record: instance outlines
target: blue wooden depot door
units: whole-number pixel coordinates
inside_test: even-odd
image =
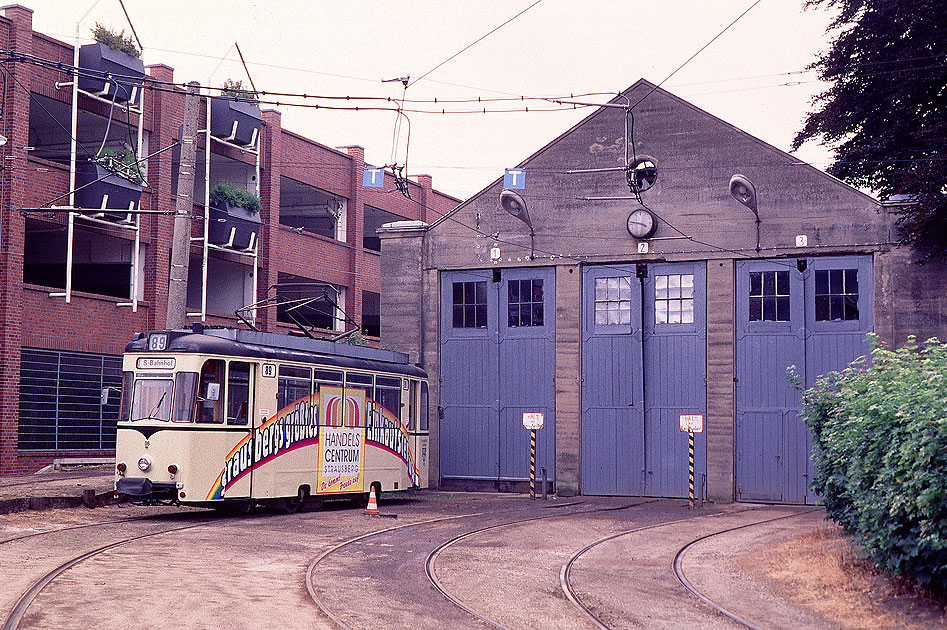
[[[583,494],[684,497],[688,495],[688,438],[679,429],[680,414],[706,414],[705,262],[690,263],[594,266],[583,269],[583,329],[581,485]],[[706,434],[696,434],[695,468],[698,474],[706,472]]]
[[[808,488],[813,472],[810,456],[812,444],[811,435],[799,415],[802,400],[787,380],[787,367],[794,366],[806,387],[811,387],[818,377],[830,371],[843,369],[849,362],[869,351],[865,335],[872,330],[872,276],[871,257],[851,257],[811,258],[801,264],[794,260],[739,261],[736,266],[737,366],[737,496],[739,500],[806,504],[819,502],[820,498]]]
[[[552,267],[444,272],[441,283],[441,405],[444,414],[440,424],[440,462],[441,478],[511,481],[529,480],[530,433],[522,425],[522,412],[544,412],[544,427],[537,434],[537,470],[545,465],[549,480],[555,480],[555,387],[555,271]]]

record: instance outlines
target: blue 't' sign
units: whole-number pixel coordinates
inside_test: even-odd
[[[373,187],[384,188],[384,169],[367,165],[364,167],[363,178],[363,187]]]
[[[525,169],[515,168],[517,169],[505,169],[503,184],[503,188],[513,190],[525,188]]]

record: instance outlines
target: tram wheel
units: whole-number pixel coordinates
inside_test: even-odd
[[[292,498],[288,498],[283,501],[282,508],[283,512],[290,514],[296,513],[299,509],[301,505],[301,502],[297,496]]]

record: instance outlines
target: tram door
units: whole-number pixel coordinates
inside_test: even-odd
[[[232,449],[251,435],[254,421],[253,406],[253,386],[255,365],[245,361],[229,361],[227,366],[225,416],[225,427],[222,428]],[[226,489],[226,499],[251,497],[252,487],[252,465],[246,474]],[[253,457],[251,448],[246,457]]]
[[[683,497],[688,495],[688,438],[679,430],[681,414],[705,414],[706,399],[705,372],[705,266],[704,262],[639,265],[609,265],[584,268],[583,280],[583,345],[582,370],[581,485],[583,494]],[[695,435],[695,468],[698,474],[706,471],[706,434]]]
[[[800,396],[787,380],[787,367],[794,366],[805,387],[813,386],[818,377],[830,371],[843,369],[849,362],[870,351],[865,336],[872,328],[872,275],[871,258],[866,256],[815,258],[797,261],[793,259],[738,261],[736,268],[737,305],[737,381],[736,472],[738,500],[807,504],[818,503],[821,499],[807,487],[814,473],[810,457],[812,442],[811,435],[800,416],[801,404]]]
[[[428,487],[429,483],[430,454],[429,447],[429,394],[427,382],[421,382],[413,380],[405,380],[409,384],[408,411],[408,429],[412,439],[412,449],[414,462],[418,469],[421,487]]]
[[[545,466],[550,481],[555,479],[554,422],[555,400],[555,269],[538,267],[447,272],[442,276],[441,297],[441,406],[444,414],[440,424],[440,469],[442,478],[500,481],[525,481],[529,479],[530,432],[522,426],[523,412],[540,412],[544,414],[544,428],[537,432],[537,472]]]

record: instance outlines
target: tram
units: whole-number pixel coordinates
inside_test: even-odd
[[[191,330],[169,330],[140,333],[127,345],[123,360],[123,379],[120,417],[117,424],[115,493],[122,499],[141,504],[177,504],[239,510],[258,504],[271,504],[292,512],[307,501],[331,498],[366,498],[373,487],[377,493],[423,488],[428,486],[428,386],[424,370],[408,363],[407,355],[378,349],[254,331],[205,327],[195,323]]]

